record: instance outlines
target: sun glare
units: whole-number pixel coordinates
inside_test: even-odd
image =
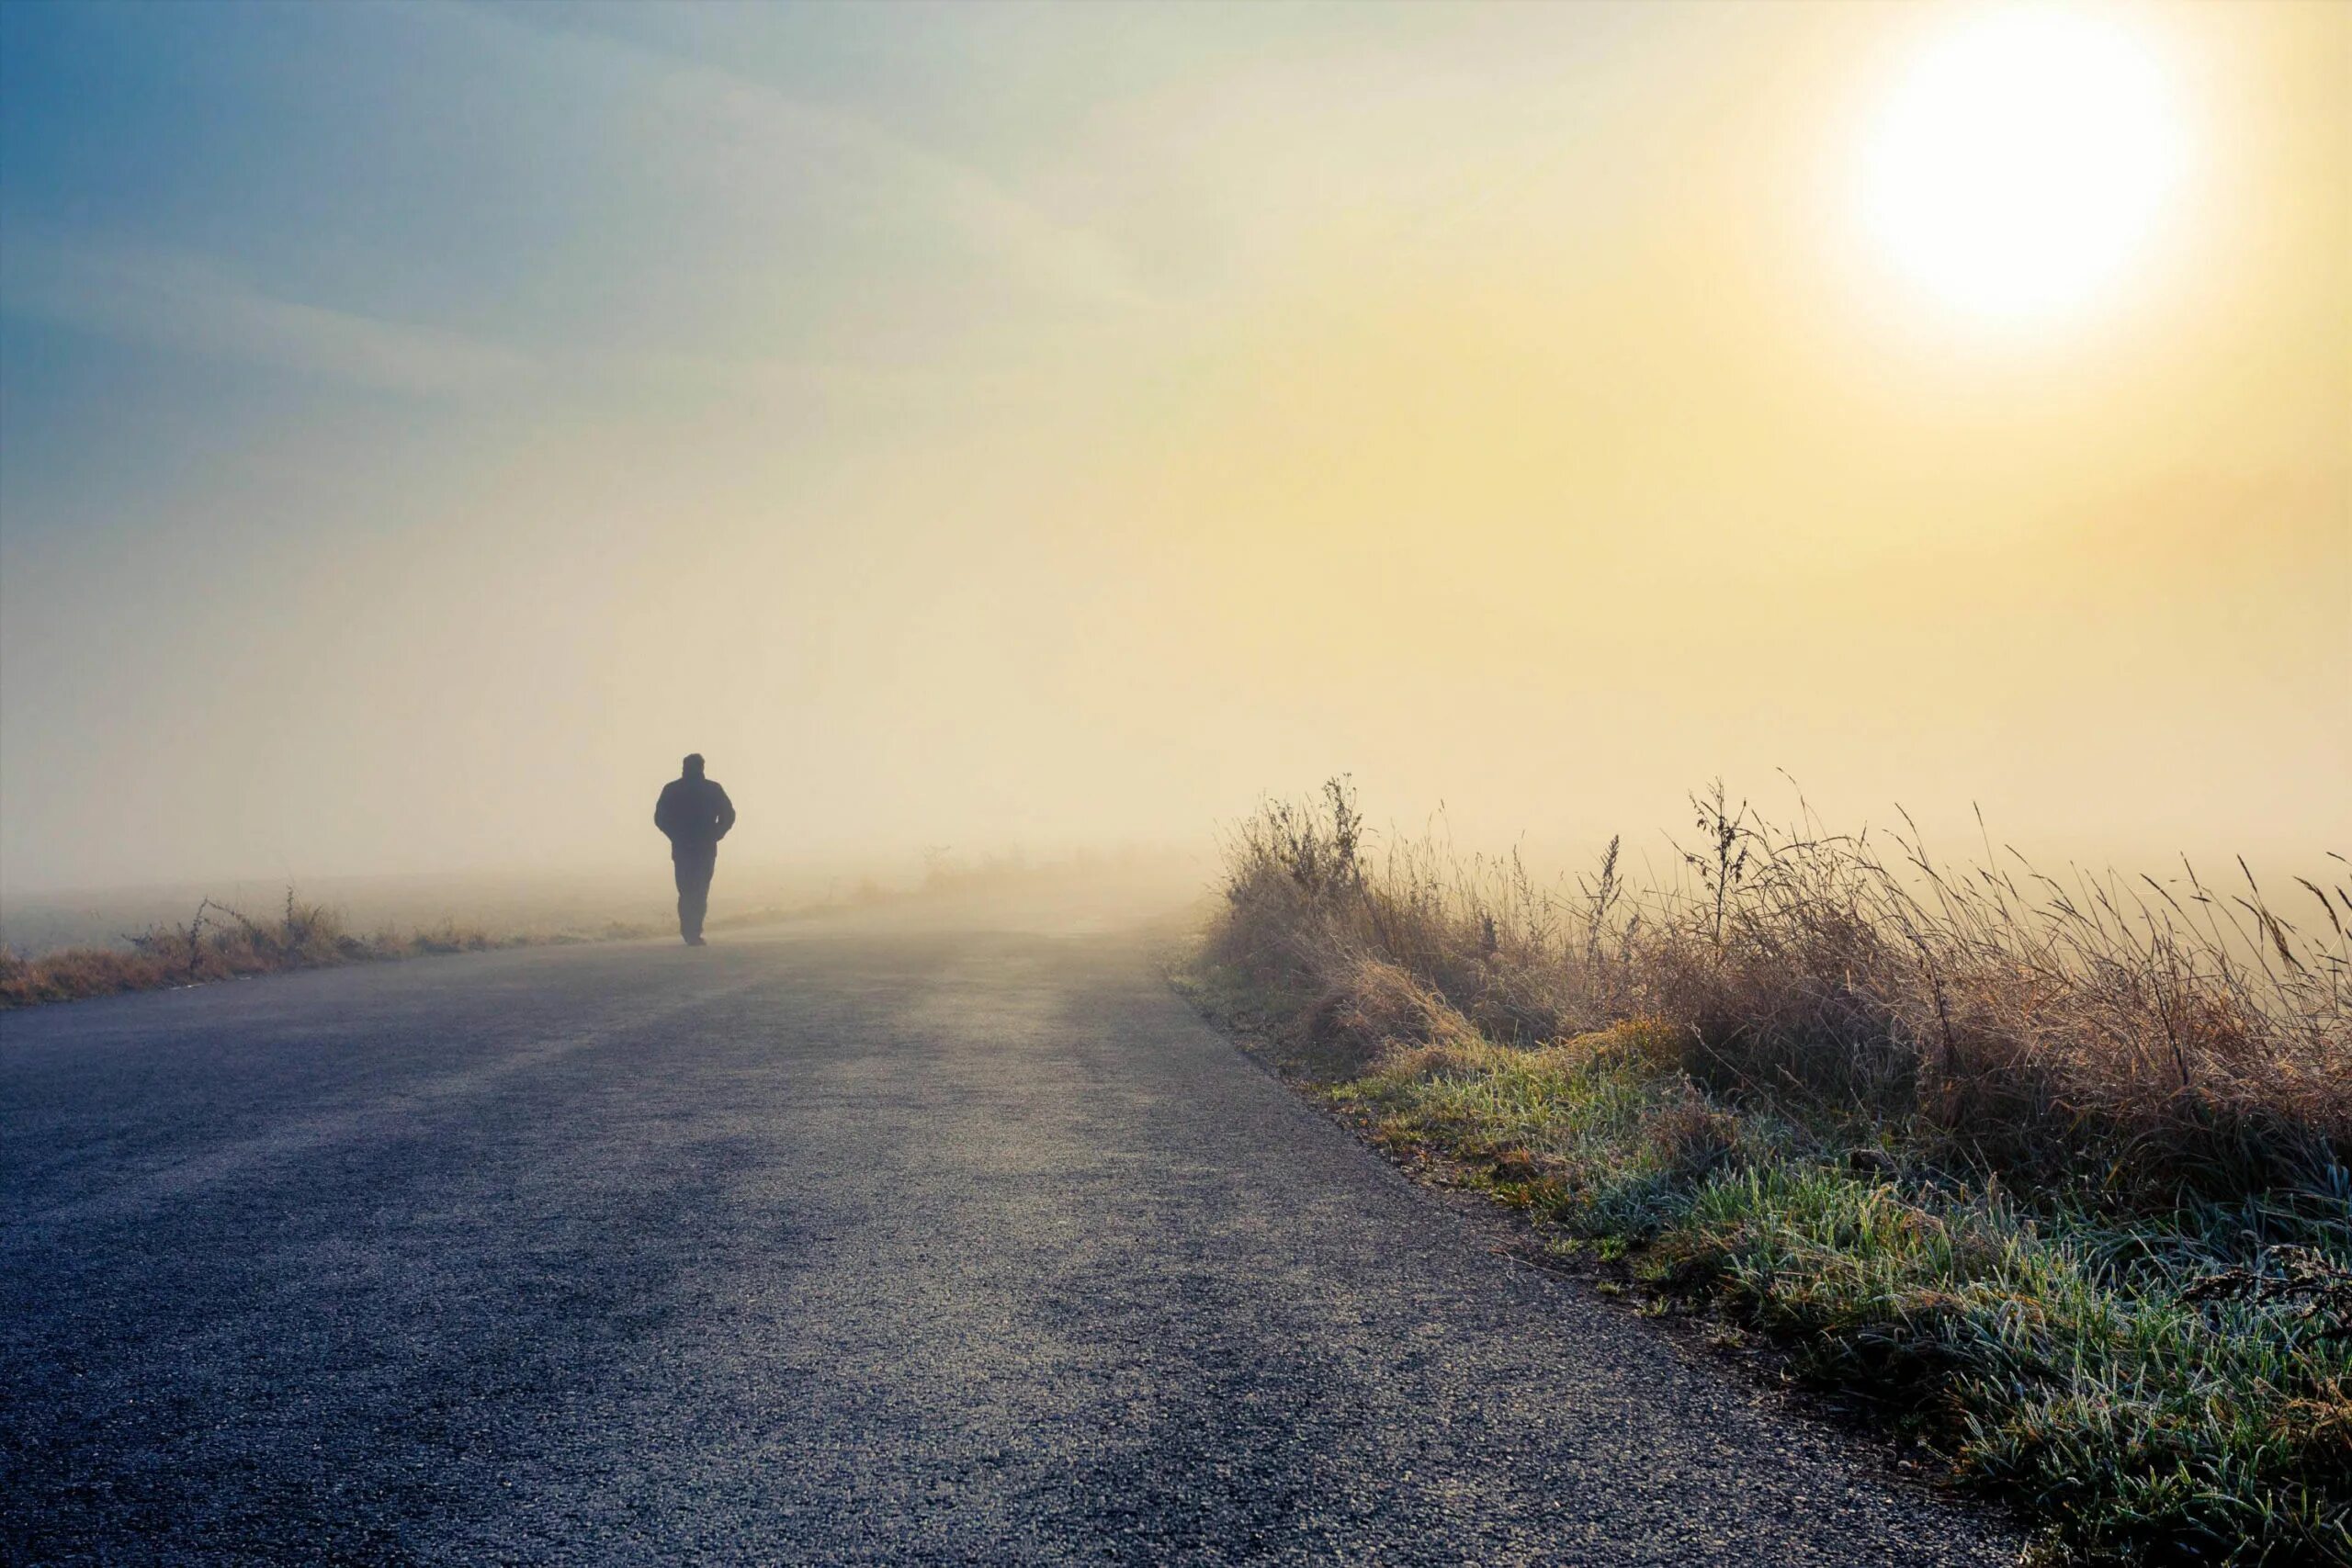
[[[2063,10],[2019,7],[1979,16],[1925,48],[1887,102],[1867,150],[1862,197],[1864,220],[1899,267],[1944,300],[1984,318],[2043,319],[2092,299],[2143,252],[2181,175],[2182,125],[2163,72],[2148,48],[2113,23]]]

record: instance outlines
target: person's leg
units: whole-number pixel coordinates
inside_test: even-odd
[[[677,908],[681,937],[691,942],[699,919],[692,913],[695,897],[695,874],[690,852],[683,850],[673,850],[673,874],[678,897]]]
[[[708,890],[715,870],[715,845],[705,848],[689,862],[682,862],[682,888],[681,906],[682,933],[689,942],[700,942],[707,912]]]

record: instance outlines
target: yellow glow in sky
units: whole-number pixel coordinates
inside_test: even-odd
[[[1867,224],[1902,270],[1948,303],[1989,318],[2045,318],[2078,306],[2122,275],[2148,247],[2180,182],[2185,158],[2182,116],[2160,63],[2142,40],[2115,22],[2065,10],[2023,6],[1974,16],[1927,44],[1888,99],[1866,155],[1862,204]]]
[[[1858,6],[45,6],[0,5],[0,893],[219,875],[269,888],[353,874],[611,865],[664,879],[650,792],[698,750],[741,807],[737,862],[1202,840],[1260,795],[1352,772],[1376,821],[1448,801],[1461,842],[1636,843],[1691,784],[1721,774],[1761,802],[1786,769],[1832,822],[1907,812],[1947,847],[1977,839],[1977,811],[2036,859],[2156,864],[2352,847],[2352,5],[1953,4]]]

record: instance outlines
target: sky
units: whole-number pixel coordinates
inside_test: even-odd
[[[208,5],[0,6],[0,889],[608,865],[659,854],[650,800],[691,749],[739,801],[738,852],[770,857],[1201,841],[1258,800],[1350,773],[1378,821],[1445,814],[1465,842],[1652,835],[1711,776],[1777,808],[1795,780],[1836,820],[1990,821],[2060,858],[2352,850],[2352,6]],[[1978,164],[2029,130],[1989,185]]]

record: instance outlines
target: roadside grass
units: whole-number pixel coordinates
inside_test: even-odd
[[[2199,888],[2133,927],[2118,901],[2100,942],[2086,937],[2080,895],[2049,885],[2056,908],[2015,895],[1952,915],[1924,857],[1889,872],[1860,841],[1777,834],[1706,796],[1690,884],[1634,891],[1618,884],[1613,854],[1567,898],[1545,897],[1510,862],[1461,867],[1416,844],[1374,863],[1344,784],[1311,806],[1272,805],[1230,843],[1225,896],[1187,980],[1215,1010],[1252,1019],[1280,1060],[1395,1152],[1426,1156],[1524,1214],[1553,1245],[1618,1261],[1650,1300],[1702,1307],[1777,1345],[1795,1376],[1858,1396],[1946,1461],[1956,1481],[2016,1499],[2043,1523],[2035,1553],[2047,1562],[2352,1563],[2352,1064],[2341,921],[2307,936],[2254,895],[2235,925],[2188,926]]]
[[[388,927],[367,933],[353,932],[339,910],[298,897],[289,887],[282,911],[274,919],[256,919],[216,900],[203,899],[187,925],[160,925],[123,938],[120,947],[74,946],[24,958],[0,946],[0,1010],[144,990],[164,989],[302,969],[513,948],[628,940],[674,933],[673,924],[612,920],[588,928],[497,931],[448,919],[402,931]],[[711,931],[749,929],[836,909],[897,901],[936,893],[930,882],[913,890],[888,890],[867,882],[849,894],[790,906],[774,904],[710,918],[704,928]]]
[[[593,932],[502,934],[449,920],[401,932],[388,929],[367,934],[352,933],[337,910],[302,900],[289,888],[282,911],[274,919],[256,919],[209,898],[201,902],[187,926],[160,926],[125,938],[124,947],[73,947],[24,959],[0,948],[0,1010],[82,999],[132,991],[168,988],[287,971],[530,945],[613,939],[650,934],[651,928],[614,923]]]

